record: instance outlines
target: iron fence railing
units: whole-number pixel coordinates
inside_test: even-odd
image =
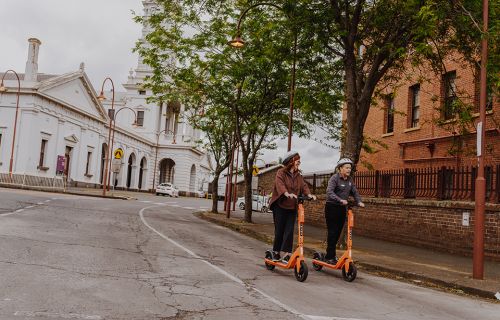
[[[11,175],[7,173],[0,173],[0,184],[7,185],[11,185],[23,187],[24,186],[37,187],[49,189],[60,189],[64,190],[66,187],[65,179],[61,176],[49,177],[43,177],[24,174],[15,174]]]
[[[474,201],[475,191],[475,182],[477,175],[477,167],[468,166],[460,167],[442,167],[434,168],[408,169],[393,170],[356,171],[354,180],[357,188],[361,195],[367,196],[391,198],[453,200],[467,200]],[[485,165],[486,193],[486,201],[500,203],[500,165]],[[328,181],[333,173],[320,175],[314,174],[304,176],[305,181],[312,187],[313,193],[321,193],[326,192]]]

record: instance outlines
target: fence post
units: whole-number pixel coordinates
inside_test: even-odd
[[[313,189],[313,194],[316,194],[316,173],[314,173],[313,176],[313,187],[312,185]]]
[[[496,188],[495,186],[496,192],[496,199],[497,203],[500,203],[500,165],[499,163],[496,167]]]
[[[447,167],[443,166],[439,169],[438,174],[438,195],[437,193],[438,200],[442,200],[444,199],[445,189],[445,174],[446,168]]]
[[[477,175],[477,167],[475,166],[474,165],[471,169],[471,188],[470,199],[471,201],[475,201],[475,182]]]
[[[374,196],[377,197],[379,197],[379,188],[380,174],[379,170],[376,170],[375,173],[375,192]]]

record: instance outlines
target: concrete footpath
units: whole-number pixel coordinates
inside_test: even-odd
[[[451,292],[458,294],[471,295],[489,299],[500,303],[500,262],[490,261],[485,261],[484,280],[472,280],[472,257],[465,257],[394,243],[357,236],[354,230],[353,243],[353,258],[358,268],[363,271],[423,286],[430,287]],[[274,238],[274,226],[271,212],[267,213],[254,212],[252,216],[253,223],[243,222],[244,212],[239,209],[231,213],[231,218],[227,219],[225,214],[217,214],[205,212],[198,214],[201,218],[227,227],[265,242],[271,246]],[[325,228],[306,224],[304,228],[304,244],[306,257],[311,258],[314,251],[325,251],[326,247],[325,241],[327,233]],[[342,254],[343,250],[337,250],[338,257]]]

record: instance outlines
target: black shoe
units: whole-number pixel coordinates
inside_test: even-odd
[[[332,265],[336,265],[338,263],[338,259],[337,257],[333,257],[335,258],[327,259],[325,261],[326,263]]]
[[[290,259],[290,255],[286,255],[281,261],[282,263],[287,264],[288,264],[288,263]]]
[[[273,251],[272,253],[273,259],[273,261],[280,261],[281,257],[280,259],[280,253],[275,251]]]

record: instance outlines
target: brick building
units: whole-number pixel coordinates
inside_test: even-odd
[[[382,88],[380,96],[372,107],[364,128],[365,139],[376,152],[372,153],[362,152],[355,180],[367,208],[355,208],[354,234],[466,255],[472,255],[475,216],[474,211],[474,188],[476,157],[476,126],[479,119],[479,72],[456,57],[445,62],[445,74],[436,74],[424,66],[406,69],[399,82]],[[490,259],[500,260],[500,101],[490,95],[487,108],[485,154],[487,189],[487,201],[485,213],[485,256]],[[306,203],[306,223],[324,224],[324,190],[329,174],[309,177],[317,188],[321,201]],[[462,111],[470,107],[471,121],[463,125],[453,108],[459,105]],[[469,131],[462,135],[464,126]]]
[[[362,152],[358,170],[374,169],[379,170],[410,168],[422,168],[446,166],[458,166],[475,164],[476,132],[475,126],[479,120],[479,69],[467,67],[467,63],[455,57],[445,62],[445,74],[434,74],[429,67],[407,68],[401,81],[383,89],[380,97],[370,111],[364,130],[364,136],[369,138],[367,142],[378,151],[370,154]],[[487,108],[485,164],[500,164],[500,102],[490,94]],[[469,105],[472,121],[466,124],[457,119],[458,111],[452,110],[459,104],[459,100]],[[465,126],[469,134],[461,134]],[[379,143],[388,147],[381,147]],[[468,108],[462,105],[463,110]]]

